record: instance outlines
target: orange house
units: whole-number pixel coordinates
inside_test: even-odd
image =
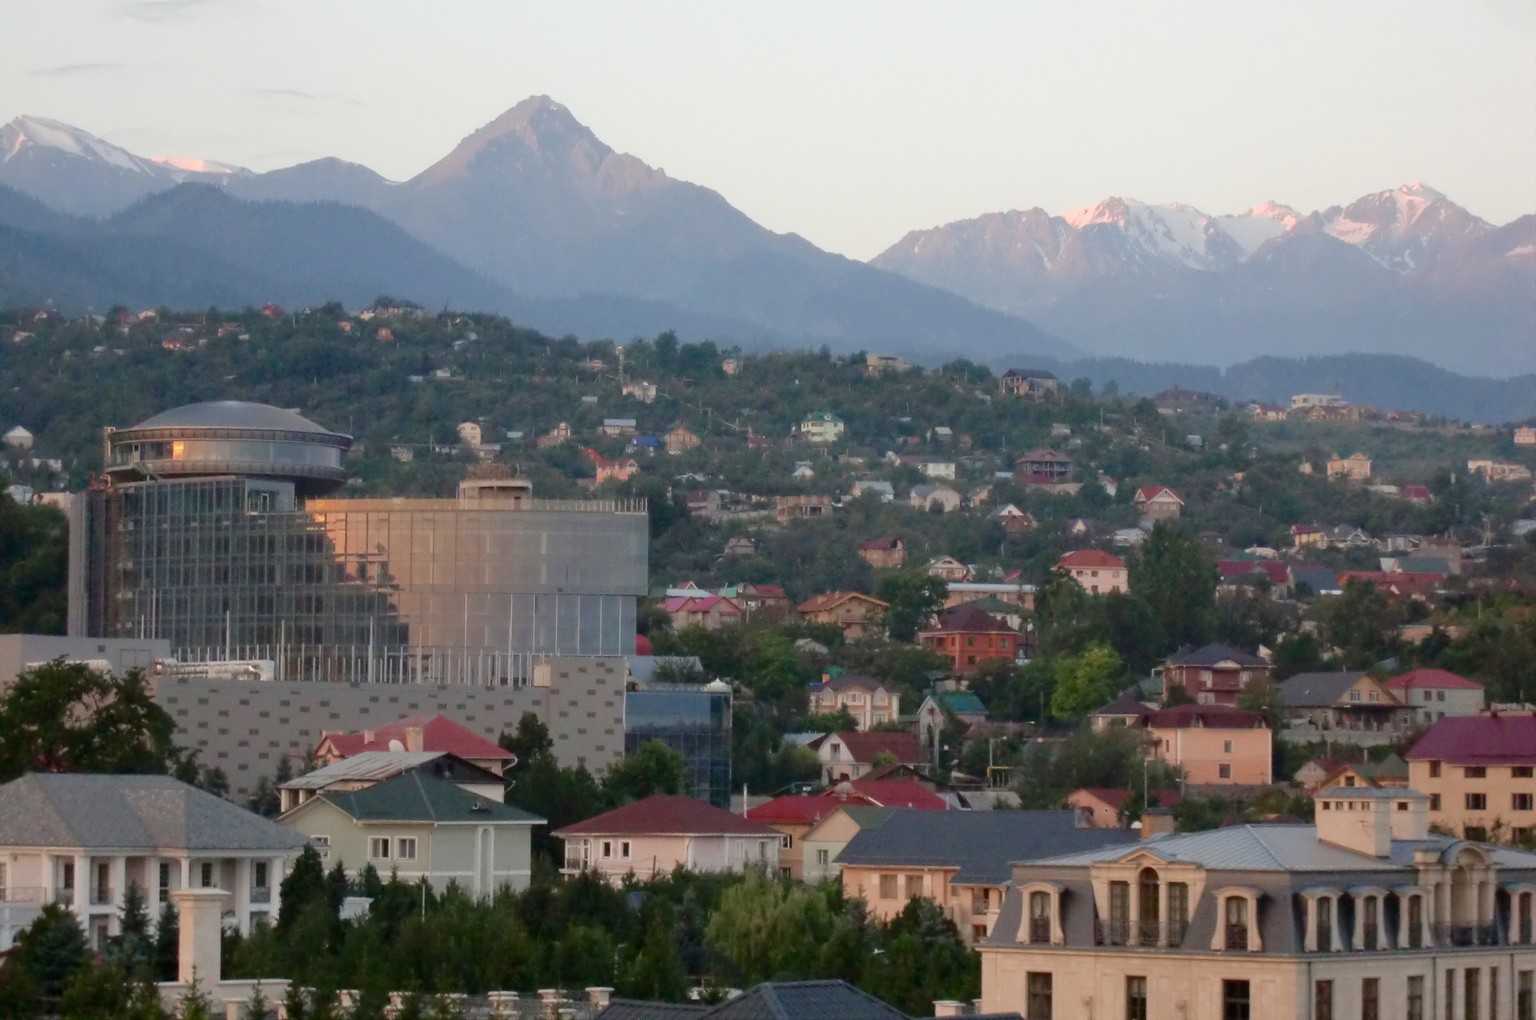
[[[1018,656],[1020,634],[1006,623],[974,606],[961,606],[943,615],[935,628],[919,632],[918,639],[921,646],[949,658],[955,670],[961,672],[973,670],[981,663],[994,660],[1013,661]]]
[[[1149,730],[1149,754],[1184,771],[1187,781],[1196,785],[1266,785],[1272,782],[1272,735],[1261,714],[1225,706],[1187,704],[1171,708],[1150,711],[1141,717],[1138,724]]]
[[[1128,567],[1125,561],[1118,557],[1102,551],[1089,549],[1070,552],[1058,559],[1057,569],[1065,571],[1089,594],[1106,594],[1112,592],[1127,593],[1129,589]]]
[[[798,610],[804,621],[819,624],[832,624],[838,626],[848,640],[856,640],[879,630],[879,619],[889,604],[861,593],[844,591],[817,595],[799,605]]]

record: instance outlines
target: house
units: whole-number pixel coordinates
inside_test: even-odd
[[[1134,528],[1116,529],[1110,536],[1110,544],[1117,548],[1137,548],[1143,544],[1148,537],[1148,532],[1139,526]]]
[[[745,817],[773,827],[781,836],[779,866],[781,874],[794,880],[806,879],[804,839],[807,833],[829,815],[851,806],[938,811],[950,810],[948,802],[921,783],[914,780],[861,781],[839,783],[820,794],[795,794],[776,797],[747,811]]]
[[[131,885],[142,891],[152,919],[178,890],[222,889],[234,897],[225,919],[230,926],[248,934],[256,923],[275,920],[280,906],[276,890],[305,843],[301,837],[226,800],[164,775],[106,775],[79,773],[28,773],[0,787],[0,919],[0,941],[9,948],[18,932],[37,918],[45,904],[60,903],[72,910],[91,945],[100,952],[119,933],[125,894]]]
[[[756,545],[754,540],[749,536],[737,534],[728,539],[724,547],[722,555],[726,557],[749,557],[756,554]]]
[[[1515,429],[1513,435],[1513,443],[1517,446],[1536,446],[1536,427],[1530,426],[1522,426]]]
[[[595,484],[601,485],[609,481],[627,482],[639,469],[639,463],[632,456],[613,460],[606,458],[589,448],[586,452],[595,465]]]
[[[913,734],[904,732],[867,732],[856,731],[824,735],[806,745],[816,752],[821,762],[824,782],[831,783],[847,780],[856,780],[883,765],[893,763],[917,767],[927,763],[927,757]]]
[[[1460,575],[1462,571],[1462,546],[1459,540],[1450,536],[1427,536],[1419,544],[1416,551],[1420,557],[1439,559],[1443,562],[1445,571],[1451,575]]]
[[[944,555],[931,560],[924,569],[928,576],[939,578],[947,582],[965,582],[971,580],[972,572],[970,567],[950,555]]]
[[[1129,593],[1128,567],[1124,560],[1109,553],[1090,549],[1070,552],[1060,557],[1055,569],[1065,571],[1089,594]]]
[[[1114,727],[1135,726],[1151,706],[1139,698],[1137,688],[1130,688],[1107,704],[1093,711],[1089,716],[1090,727],[1096,732],[1102,732]]]
[[[999,378],[999,388],[1003,394],[1032,398],[1036,400],[1050,399],[1059,393],[1060,384],[1056,376],[1048,371],[1024,369],[1009,369]]]
[[[1331,756],[1324,756],[1307,760],[1292,776],[1292,781],[1308,793],[1320,788],[1329,777],[1335,775],[1344,765],[1338,758]]]
[[[1337,787],[1348,788],[1406,788],[1408,784],[1409,770],[1406,762],[1394,752],[1380,762],[1367,761],[1341,764],[1318,784],[1318,789],[1329,790]]]
[[[810,712],[834,716],[845,708],[853,718],[857,730],[866,731],[885,723],[895,722],[899,716],[900,692],[877,679],[857,674],[844,673],[824,678],[821,683],[812,687],[808,696]]]
[[[834,625],[840,628],[847,639],[856,641],[868,634],[877,632],[881,626],[881,620],[888,604],[872,597],[855,592],[844,591],[827,593],[814,596],[797,607],[802,619],[809,623]]]
[[[976,694],[963,690],[948,691],[936,691],[927,695],[916,713],[916,727],[919,738],[925,748],[935,748],[938,737],[952,718],[967,729],[987,721],[987,712],[984,704]]]
[[[840,805],[807,829],[800,841],[802,849],[802,877],[804,881],[814,883],[833,879],[840,880],[840,867],[836,860],[845,846],[863,829],[876,827],[884,822],[897,809],[890,807],[871,806],[850,803]]]
[[[1138,725],[1149,731],[1149,755],[1183,771],[1187,782],[1196,785],[1266,785],[1272,782],[1272,734],[1259,713],[1223,706],[1187,704],[1169,708],[1149,710],[1138,720]]]
[[[1324,548],[1327,544],[1327,536],[1321,527],[1315,524],[1295,524],[1290,527],[1290,532],[1293,544],[1293,548],[1299,551],[1311,548]]]
[[[925,459],[920,463],[916,465],[919,471],[926,477],[954,481],[957,476],[957,465],[952,461],[948,461],[932,459]]]
[[[1287,711],[1287,732],[1298,740],[1311,738],[1370,744],[1394,738],[1408,728],[1410,716],[1401,703],[1374,678],[1365,673],[1344,671],[1302,673],[1294,675],[1276,686],[1276,694]],[[1352,734],[1364,735],[1364,739],[1353,739]]]
[[[685,795],[654,795],[553,832],[564,843],[563,875],[570,876],[589,871],[617,885],[632,874],[641,880],[664,876],[679,867],[698,872],[741,873],[758,867],[777,874],[779,863],[780,834],[770,827]]]
[[[948,658],[957,672],[968,672],[988,661],[1014,662],[1019,655],[1020,633],[1001,620],[973,606],[962,607],[942,613],[936,625],[919,631],[917,638],[922,647]]]
[[[815,477],[815,472],[811,462],[807,461],[797,461],[791,473],[791,480],[802,481],[811,479]]]
[[[1529,482],[1532,478],[1532,471],[1523,465],[1515,463],[1485,459],[1473,459],[1467,461],[1467,470],[1469,474],[1481,474],[1487,482]]]
[[[849,498],[854,499],[869,496],[885,503],[893,502],[895,497],[893,485],[889,482],[881,480],[862,480],[854,483],[850,490]]]
[[[1213,411],[1225,408],[1226,400],[1220,396],[1211,392],[1190,390],[1177,385],[1156,393],[1151,398],[1159,411],[1166,414],[1188,412]]]
[[[1276,560],[1260,559],[1217,560],[1216,566],[1219,579],[1217,590],[1221,595],[1232,595],[1244,588],[1256,588],[1274,595],[1288,594],[1292,587],[1292,574],[1289,566]]]
[[[633,380],[623,384],[620,391],[623,395],[632,397],[641,402],[647,404],[654,402],[658,393],[658,387],[653,383],[642,380]]]
[[[363,753],[391,751],[447,753],[500,776],[506,768],[516,764],[516,756],[488,738],[443,715],[411,716],[370,729],[352,732],[324,731],[312,755],[317,766],[326,766]]]
[[[933,512],[949,512],[959,509],[963,501],[958,491],[946,485],[923,484],[912,487],[908,499],[909,505],[916,509]]]
[[[626,452],[643,452],[647,455],[652,455],[663,446],[662,441],[658,436],[648,433],[637,433],[631,437],[626,445]]]
[[[1359,527],[1348,525],[1339,525],[1326,529],[1323,534],[1324,544],[1335,549],[1366,548],[1371,548],[1377,545],[1376,539]]]
[[[598,430],[601,435],[609,437],[625,437],[634,435],[637,430],[637,421],[633,418],[604,418]]]
[[[1033,1019],[1092,1020],[1107,1017],[1177,1018],[1181,1020],[1395,1020],[1445,1018],[1445,1002],[1457,1018],[1518,1015],[1484,1009],[1484,1004],[1513,1005],[1525,980],[1516,974],[1536,968],[1536,950],[1527,935],[1528,884],[1536,880],[1536,855],[1459,841],[1430,831],[1423,796],[1409,790],[1332,791],[1316,797],[1316,824],[1239,825],[1015,863],[1005,901],[991,937],[979,943],[982,1011],[1014,1009]]]
[[[1342,407],[1346,405],[1346,401],[1340,395],[1328,394],[1303,393],[1292,395],[1290,403],[1291,410],[1298,410],[1316,407]]]
[[[1052,483],[1065,482],[1071,473],[1073,464],[1072,459],[1053,450],[1045,449],[1035,449],[1019,455],[1014,459],[1014,478],[1019,483]]]
[[[19,450],[31,450],[34,442],[34,435],[23,426],[17,425],[6,431],[1,439],[7,448]]]
[[[999,604],[990,608],[983,606],[977,607],[996,616],[1014,618],[1007,621],[1016,628],[1021,625],[1021,613],[1033,611],[1036,591],[1035,586],[1014,581],[982,582],[974,581],[951,581],[946,584],[944,608],[948,609],[967,604],[987,601]]]
[[[865,353],[865,372],[870,375],[878,375],[890,372],[900,373],[906,371],[912,367],[899,356],[873,353]]]
[[[1029,811],[932,812],[897,810],[877,827],[860,831],[838,855],[844,896],[864,899],[872,916],[886,922],[899,915],[913,897],[933,901],[969,945],[985,941],[998,920],[1009,883],[1011,861],[1135,843],[1135,832],[1079,826],[1077,811]]]
[[[1358,451],[1346,458],[1342,458],[1337,454],[1332,455],[1326,465],[1326,477],[1330,479],[1339,478],[1362,482],[1370,479],[1371,475],[1372,462],[1364,453]]]
[[[781,587],[776,585],[743,583],[720,590],[721,594],[733,599],[749,618],[756,614],[761,614],[776,621],[786,619],[794,607]]]
[[[339,865],[354,879],[369,865],[383,876],[394,875],[406,883],[425,881],[439,891],[454,883],[479,899],[488,899],[501,889],[525,890],[531,879],[531,837],[533,825],[544,824],[544,819],[502,802],[500,789],[490,797],[430,768],[417,768],[380,782],[350,790],[332,788],[321,792],[281,815],[279,822],[320,849],[328,868]]]
[[[1144,520],[1178,520],[1185,502],[1176,491],[1166,486],[1145,486],[1138,488],[1131,502]]]
[[[548,432],[538,437],[535,442],[537,448],[544,449],[567,442],[574,437],[574,429],[566,422],[560,422]]]
[[[1426,505],[1432,503],[1434,499],[1432,492],[1425,484],[1406,484],[1400,487],[1400,498],[1417,505]]]
[[[280,812],[286,812],[314,797],[329,792],[346,792],[372,786],[406,773],[422,771],[434,778],[448,779],[468,791],[498,802],[504,800],[505,785],[501,774],[471,763],[456,755],[439,751],[366,751],[314,769],[279,784]]]
[[[1165,689],[1171,686],[1182,687],[1197,703],[1235,706],[1241,693],[1254,681],[1267,681],[1273,670],[1272,664],[1260,657],[1230,646],[1217,643],[1186,651],[1182,650],[1168,657],[1162,668]]]
[[[708,630],[715,630],[742,622],[742,608],[733,600],[720,595],[706,593],[699,596],[670,596],[663,602],[663,610],[668,616],[675,631],[696,626]]]
[[[1127,829],[1135,819],[1128,817],[1126,811],[1136,794],[1130,789],[1101,788],[1080,788],[1067,795],[1066,804],[1079,814],[1079,824],[1102,829]],[[1182,794],[1176,789],[1152,788],[1146,791],[1145,806],[1167,809],[1175,807],[1182,801]]]
[[[1470,717],[1449,716],[1434,723],[1405,755],[1409,769],[1409,787],[1428,796],[1429,823],[1468,840],[1528,841],[1536,831],[1536,723],[1536,714],[1526,713],[1495,713]]]
[[[838,417],[830,412],[819,411],[808,414],[797,427],[798,436],[808,442],[819,444],[829,444],[838,441],[842,436],[846,428],[845,423]]]
[[[895,568],[904,565],[906,553],[906,544],[897,536],[885,536],[859,543],[857,550],[858,555],[874,568]]]
[[[1484,687],[1477,682],[1440,669],[1421,668],[1413,670],[1387,680],[1383,686],[1395,699],[1412,710],[1413,724],[1425,726],[1448,716],[1474,716],[1483,712],[1485,700]]]
[[[833,508],[832,497],[826,495],[802,494],[775,497],[775,519],[783,525],[798,519],[815,518],[831,515]]]
[[[674,456],[680,455],[696,448],[701,445],[701,439],[683,425],[677,425],[662,436],[662,441],[668,454]]]

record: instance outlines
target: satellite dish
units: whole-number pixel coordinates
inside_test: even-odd
[[[390,752],[405,752],[405,745],[397,738],[392,738],[389,743],[388,747]]]

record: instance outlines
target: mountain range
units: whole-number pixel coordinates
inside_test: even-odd
[[[823,251],[799,236],[769,232],[712,192],[611,149],[553,99],[534,96],[474,132],[439,161],[405,182],[392,182],[363,166],[330,157],[263,174],[201,160],[143,158],[67,124],[23,116],[0,129],[0,184],[73,218],[50,220],[18,199],[0,200],[0,299],[82,304],[228,301],[304,303],[369,291],[507,313],[545,332],[624,336],[667,330],[752,346],[826,344],[840,350],[873,349],[931,361],[959,355],[977,360],[1102,357],[1226,366],[1264,355],[1295,357],[1351,352],[1411,355],[1463,373],[1505,376],[1536,367],[1536,215],[1495,227],[1426,185],[1409,185],[1308,214],[1271,201],[1240,214],[1212,216],[1184,204],[1153,205],[1119,197],[1060,215],[1037,209],[992,214],[909,234],[867,265]]]

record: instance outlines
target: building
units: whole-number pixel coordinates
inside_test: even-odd
[[[1045,449],[1035,449],[1022,454],[1015,458],[1014,465],[1015,481],[1022,483],[1054,483],[1066,481],[1071,474],[1073,463],[1071,459],[1053,450]]]
[[[1088,549],[1069,552],[1060,557],[1055,568],[1066,572],[1089,594],[1107,594],[1113,592],[1124,594],[1129,592],[1129,580],[1127,563],[1121,558],[1099,550]]]
[[[816,752],[822,764],[823,780],[827,783],[856,780],[887,764],[907,765],[916,768],[926,764],[927,758],[916,737],[910,733],[854,731],[831,734],[816,738],[807,745]]]
[[[1485,696],[1483,686],[1477,682],[1443,670],[1422,668],[1416,669],[1387,680],[1382,686],[1396,699],[1411,710],[1413,725],[1426,726],[1448,716],[1476,716],[1484,710]]]
[[[806,415],[797,428],[798,436],[808,442],[819,444],[829,444],[837,442],[842,436],[846,427],[844,422],[831,412],[819,411]]]
[[[546,820],[503,802],[500,796],[486,796],[430,769],[417,768],[378,783],[351,790],[328,789],[284,813],[278,821],[319,849],[328,869],[340,864],[354,879],[370,865],[382,876],[395,876],[409,884],[424,880],[438,891],[454,883],[476,898],[487,899],[502,889],[525,890],[531,881],[531,828]]]
[[[1481,474],[1487,482],[1529,482],[1533,477],[1531,469],[1522,464],[1488,459],[1468,459],[1467,470],[1469,474]]]
[[[1410,787],[1427,795],[1429,823],[1467,839],[1528,840],[1536,830],[1536,714],[1524,713],[1440,718],[1407,753]]]
[[[258,922],[275,920],[279,906],[277,890],[289,866],[304,846],[304,840],[270,821],[220,798],[166,776],[30,773],[0,787],[0,936],[6,947],[50,902],[69,906],[95,949],[105,949],[110,938],[120,933],[120,915],[129,886],[142,890],[152,919],[177,890],[221,889],[234,897],[225,921],[245,934]]]
[[[586,452],[594,464],[594,483],[599,486],[609,481],[622,482],[627,481],[639,471],[639,462],[632,457],[622,457],[615,459],[609,459],[588,448]]]
[[[895,497],[894,488],[889,481],[881,480],[861,480],[855,482],[850,489],[848,499],[856,499],[867,496],[885,503],[893,502]]]
[[[948,582],[965,582],[971,580],[972,572],[971,567],[950,555],[943,555],[930,560],[923,570],[929,577],[936,577]]]
[[[647,527],[644,500],[535,500],[526,481],[484,478],[461,481],[456,499],[325,499],[347,476],[341,459],[352,441],[290,412],[259,404],[221,401],[174,409],[127,429],[108,431],[106,476],[78,501],[71,522],[70,635],[165,639],[180,662],[270,660],[277,680],[493,685],[528,682],[538,656],[621,656],[633,647],[635,600],[646,591]]]
[[[1530,426],[1522,426],[1515,429],[1513,433],[1513,443],[1517,446],[1536,446],[1536,427]]]
[[[809,827],[800,840],[803,880],[812,883],[830,880],[840,880],[839,856],[848,843],[861,831],[883,824],[897,808],[892,807],[870,806],[851,803],[840,805]]]
[[[677,425],[662,437],[662,441],[668,454],[674,456],[680,455],[701,446],[701,439],[683,425]]]
[[[1114,727],[1136,726],[1151,706],[1138,697],[1139,691],[1133,687],[1125,691],[1109,703],[1090,713],[1089,719],[1092,729],[1096,732],[1103,732]]]
[[[648,741],[659,741],[680,754],[685,762],[689,795],[719,807],[728,807],[732,790],[731,754],[733,689],[725,682],[716,680],[704,685],[649,682],[625,694],[624,750],[630,756]]]
[[[1365,673],[1345,671],[1296,674],[1276,686],[1276,693],[1287,712],[1287,738],[1295,740],[1326,739],[1366,745],[1391,741],[1405,732],[1411,720],[1403,705],[1374,678]]]
[[[861,593],[844,591],[817,595],[796,607],[802,618],[808,623],[836,625],[847,639],[856,641],[868,634],[877,633],[881,628],[881,619],[889,604]]]
[[[776,874],[779,866],[780,833],[770,827],[690,797],[677,795],[655,795],[553,832],[565,844],[563,875],[572,876],[588,870],[616,885],[631,873],[642,881],[668,874],[679,866],[693,871],[739,873],[758,867]]]
[[[697,596],[669,596],[661,607],[669,618],[674,630],[681,630],[691,627],[699,627],[706,630],[714,630],[740,623],[743,615],[741,608],[734,600],[715,594],[703,592]]]
[[[845,896],[865,899],[872,916],[889,922],[915,897],[930,900],[952,921],[968,945],[986,939],[998,918],[1009,882],[1011,861],[1135,842],[1136,835],[1129,831],[1081,827],[1075,810],[942,812],[897,810],[877,827],[858,832],[837,857]]]
[[[836,715],[845,709],[852,717],[858,731],[869,731],[880,725],[897,721],[899,717],[900,692],[875,678],[849,672],[824,678],[820,685],[813,686],[808,694],[809,710],[815,714]]]
[[[987,722],[987,708],[978,696],[966,690],[935,691],[927,695],[916,713],[917,732],[924,747],[935,748],[940,734],[952,718],[965,728]]]
[[[0,634],[0,689],[8,687],[20,673],[61,658],[71,663],[82,663],[118,674],[137,668],[150,673],[156,663],[170,659],[170,644],[160,639],[108,639],[63,637],[51,635]]]
[[[908,504],[915,509],[932,512],[948,513],[959,509],[963,502],[963,498],[958,491],[948,485],[938,484],[921,484],[912,487],[909,493]]]
[[[988,516],[988,520],[998,523],[1007,535],[1014,535],[1033,530],[1037,525],[1037,521],[1031,513],[1022,510],[1012,503],[1008,503],[992,511]],[[972,503],[976,502],[973,497]]]
[[[23,426],[17,425],[6,431],[0,439],[8,449],[24,451],[32,449],[34,442],[34,434]]]
[[[443,715],[414,716],[355,732],[324,732],[312,755],[317,765],[326,766],[363,753],[392,751],[448,753],[499,776],[516,761],[515,756],[494,741]]]
[[[786,524],[798,519],[828,517],[833,511],[833,497],[816,494],[802,494],[800,495],[784,495],[775,497],[775,519],[781,524]]]
[[[1292,395],[1290,403],[1291,410],[1298,410],[1316,407],[1343,407],[1347,403],[1342,396],[1334,394],[1325,394],[1304,393]]]
[[[897,536],[885,536],[859,543],[857,550],[859,556],[875,568],[896,568],[904,565],[906,554],[906,544]]]
[[[1087,1020],[1114,1016],[1197,1020],[1421,1020],[1519,1016],[1527,1003],[1536,961],[1530,923],[1536,855],[1470,843],[1429,832],[1423,795],[1405,790],[1336,790],[1317,797],[1317,825],[1242,825],[1018,863],[992,936],[978,944],[982,970],[981,1010],[1017,1009],[1032,1020]]]
[[[764,1020],[828,1018],[839,1020],[913,1020],[903,1012],[842,980],[814,980],[810,981],[777,981],[760,983],[721,1004],[682,1004],[613,999],[604,1010],[595,1015],[591,1020]],[[963,1002],[935,1001],[934,1006],[938,1016],[962,1016]],[[991,1020],[1020,1020],[1010,1013]]]
[[[1183,772],[1187,783],[1198,785],[1266,785],[1272,782],[1272,734],[1259,713],[1224,706],[1187,704],[1169,708],[1148,710],[1137,723],[1148,731],[1148,754]]]
[[[1170,656],[1162,666],[1164,687],[1182,687],[1197,703],[1235,706],[1242,692],[1254,681],[1268,681],[1273,671],[1272,664],[1257,656],[1225,644],[1212,644],[1190,651],[1181,651]]]
[[[781,875],[796,880],[806,879],[804,836],[824,819],[843,808],[852,806],[873,808],[945,811],[950,809],[950,803],[917,780],[860,780],[840,783],[817,795],[795,794],[776,797],[747,811],[746,818],[766,824],[778,831],[781,837],[779,865]]]
[[[935,626],[920,631],[917,636],[920,645],[949,659],[956,672],[968,672],[988,661],[1014,662],[1020,653],[1020,633],[1001,620],[973,606],[962,606],[942,613]]]
[[[1127,829],[1134,820],[1125,813],[1135,797],[1133,790],[1108,788],[1081,788],[1068,795],[1066,804],[1079,814],[1079,824],[1099,828]],[[1182,801],[1182,794],[1176,789],[1151,788],[1146,791],[1145,807],[1171,809]]]
[[[1353,788],[1406,788],[1408,784],[1409,770],[1406,762],[1394,752],[1380,762],[1365,761],[1341,764],[1316,784],[1316,788],[1328,790],[1336,787]]]
[[[1048,371],[1024,369],[1009,369],[999,378],[999,388],[1003,394],[1027,397],[1038,400],[1051,398],[1058,394],[1060,385],[1056,376]]]
[[[447,779],[469,792],[500,802],[504,800],[505,785],[501,774],[472,763],[454,754],[438,751],[373,750],[363,752],[319,767],[278,784],[281,812],[286,812],[321,794],[353,791],[382,783],[406,773],[423,772],[432,778]]]
[[[1138,511],[1143,519],[1155,521],[1160,520],[1178,520],[1185,502],[1176,491],[1166,486],[1145,486],[1137,489],[1132,501],[1133,505]]]
[[[1329,479],[1342,478],[1352,481],[1366,481],[1371,478],[1372,460],[1362,452],[1358,451],[1346,458],[1342,458],[1337,454],[1332,455],[1326,465],[1326,475]]]

